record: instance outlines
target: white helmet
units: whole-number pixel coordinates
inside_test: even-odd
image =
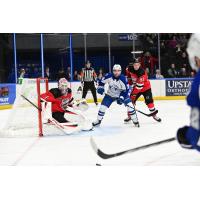
[[[113,67],[113,71],[116,70],[121,71],[121,66],[119,64],[115,64]]]
[[[62,79],[59,79],[58,83],[58,87],[61,92],[63,95],[67,93],[69,87],[69,83],[68,82],[65,78],[60,78]]]
[[[189,61],[191,66],[193,70],[198,71],[199,68],[198,67],[196,64],[195,57],[198,57],[200,60],[200,34],[196,33],[194,35],[193,33],[189,40],[187,48],[187,52],[189,57]]]

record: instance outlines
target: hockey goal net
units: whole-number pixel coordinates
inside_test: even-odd
[[[16,90],[16,97],[15,102],[11,111],[10,116],[7,121],[4,128],[0,131],[0,136],[6,137],[29,136],[43,136],[43,119],[42,104],[40,100],[40,94],[44,93],[44,92],[48,91],[48,79],[44,78],[39,78],[35,79],[23,79],[23,80],[21,85],[17,85]]]

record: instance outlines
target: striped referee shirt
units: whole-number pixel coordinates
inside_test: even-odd
[[[86,82],[90,82],[95,81],[95,80],[97,76],[94,69],[90,67],[91,68],[85,68],[87,67],[83,68],[82,67],[82,71],[81,75],[82,81]]]

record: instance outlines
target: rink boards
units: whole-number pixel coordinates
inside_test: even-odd
[[[191,85],[192,81],[192,79],[188,78],[182,78],[180,79],[160,79],[150,80],[152,88],[153,95],[155,100],[180,100],[185,99],[185,97]],[[7,89],[6,93],[0,92],[0,109],[6,109],[11,108],[13,103],[16,96],[16,94],[20,85],[10,84],[0,84],[0,88]],[[81,83],[77,81],[78,82],[72,82],[70,83],[74,98],[77,99],[81,99],[82,94],[82,90]],[[93,102],[91,91],[90,92],[89,90],[86,98],[89,103]],[[53,83],[49,83],[49,88],[53,88],[58,86],[56,82],[51,82]],[[99,103],[102,100],[103,96],[98,94],[97,95]],[[139,99],[139,100],[143,100],[143,97]]]

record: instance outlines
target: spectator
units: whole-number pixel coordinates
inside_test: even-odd
[[[190,78],[194,78],[195,77],[195,73],[196,72],[192,71],[190,73]]]
[[[101,70],[100,68],[97,79],[100,80],[101,80],[104,75],[103,72],[102,68]]]
[[[75,70],[74,73],[73,80],[76,81],[80,81],[81,80],[81,76],[79,75],[77,70]]]
[[[69,67],[67,67],[67,75],[66,73],[67,77],[67,80],[71,80],[71,68]]]
[[[150,75],[149,68],[145,68],[145,72],[147,73],[148,78],[150,78]]]
[[[61,68],[58,72],[57,80],[59,80],[61,78],[66,78],[68,81],[69,79],[67,79],[67,74],[65,72],[63,68]]]
[[[156,72],[155,78],[158,79],[163,79],[164,77],[165,76],[161,75],[161,73],[159,69],[157,69]]]
[[[21,68],[19,74],[19,78],[26,78],[25,75],[26,77],[26,72],[24,68]]]
[[[48,78],[49,81],[53,80],[52,79],[51,74],[49,68],[50,67],[46,67],[45,72],[45,78]]]
[[[168,74],[169,79],[170,78],[174,78],[178,77],[178,71],[177,71],[174,63],[172,63],[170,68],[169,68],[167,72]]]
[[[188,77],[187,73],[186,68],[182,67],[179,74],[179,77],[184,78]]]
[[[33,70],[32,78],[37,78],[41,76],[41,73],[40,75],[37,67],[36,66]]]
[[[168,45],[169,48],[175,49],[178,43],[177,42],[175,34],[169,42]]]
[[[179,44],[177,44],[176,49],[176,56],[179,57],[181,56],[182,52],[181,45]]]
[[[141,60],[141,64],[143,69],[144,69],[148,68],[149,70],[149,74],[152,75],[154,73],[155,59],[153,56],[151,56],[150,52],[146,52],[144,56]]]
[[[185,63],[187,66],[189,64],[186,52],[183,52],[181,57],[180,60],[180,66],[183,67]]]
[[[188,38],[187,40],[187,36],[188,35],[184,34],[180,36],[180,41],[181,47],[185,48],[187,44]]]
[[[166,50],[165,42],[163,40],[160,44],[160,54],[161,56],[165,56],[167,51]]]

